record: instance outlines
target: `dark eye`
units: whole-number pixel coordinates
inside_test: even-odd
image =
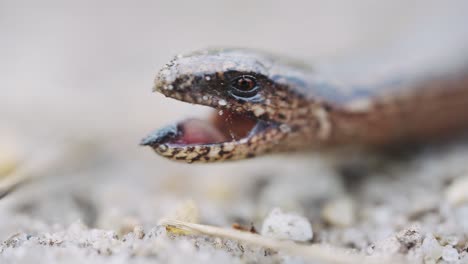
[[[243,75],[234,79],[231,83],[231,91],[234,95],[242,97],[250,97],[256,95],[258,88],[257,83],[255,77],[247,75]]]
[[[255,88],[256,86],[256,81],[254,77],[248,76],[241,76],[234,80],[233,85],[236,89],[247,92]]]

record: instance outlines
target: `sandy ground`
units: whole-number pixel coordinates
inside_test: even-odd
[[[154,129],[190,113],[201,116],[210,109],[179,103],[151,93],[152,80],[157,70],[175,54],[209,46],[246,46],[269,50],[308,60],[339,56],[386,42],[396,36],[419,17],[441,12],[457,12],[456,8],[424,1],[409,4],[404,1],[345,3],[330,1],[304,1],[291,4],[278,1],[240,1],[219,3],[219,1],[167,2],[143,1],[138,4],[119,1],[83,1],[68,4],[58,1],[0,1],[0,121],[0,188],[22,177],[29,180],[0,201],[0,263],[199,263],[305,263],[311,255],[285,249],[276,249],[224,237],[168,228],[159,224],[161,219],[176,215],[180,219],[229,229],[236,222],[248,229],[252,226],[266,238],[283,238],[304,241],[296,245],[324,245],[338,252],[342,249],[352,256],[368,256],[377,261],[388,257],[415,263],[468,263],[468,143],[460,141],[440,146],[429,146],[402,156],[373,158],[359,155],[352,161],[313,153],[266,157],[243,162],[203,165],[189,165],[162,160],[149,149],[138,147],[138,140]],[[317,263],[327,263],[328,258],[318,257]]]

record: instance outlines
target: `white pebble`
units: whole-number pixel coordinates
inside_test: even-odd
[[[436,261],[442,256],[443,248],[431,233],[427,233],[423,241],[421,246],[424,257],[426,261]]]
[[[445,194],[446,199],[450,204],[455,205],[460,205],[464,203],[468,203],[468,175],[467,175],[463,177],[455,180],[452,184],[447,187]]]
[[[256,117],[260,116],[265,113],[265,109],[264,109],[260,106],[255,106],[255,105],[251,108],[253,108],[253,113],[254,111],[255,116],[258,116]]]
[[[208,96],[205,95],[201,98],[205,101],[209,100],[208,99]]]
[[[339,198],[328,202],[324,207],[322,211],[322,218],[327,222],[335,226],[342,227],[347,227],[352,225],[355,221],[355,207],[354,202],[351,198],[347,197],[342,197],[344,198]]]
[[[454,246],[458,244],[460,240],[456,235],[448,235],[444,236],[441,240],[442,244],[450,245]]]
[[[223,99],[222,99],[218,101],[218,105],[223,106],[227,105],[227,102]]]
[[[280,128],[280,130],[284,133],[289,133],[291,131],[291,127],[290,126],[285,124],[281,124],[279,128]]]
[[[224,110],[219,110],[218,114],[221,116],[224,114],[223,111]]]
[[[468,264],[468,253],[466,252],[462,252],[460,255],[460,264]]]
[[[142,226],[135,226],[133,230],[133,232],[138,239],[143,239],[143,238],[145,235],[144,230]]]
[[[284,213],[278,208],[274,208],[265,219],[262,226],[261,234],[264,236],[270,237],[278,239],[287,239],[297,241],[310,241],[313,237],[313,233],[311,225],[309,221],[305,217],[292,213]]]
[[[208,81],[212,80],[211,79],[210,76],[205,76],[205,80]]]
[[[443,248],[442,257],[442,259],[447,262],[452,263],[457,262],[459,258],[459,254],[457,250],[451,246],[448,245]]]

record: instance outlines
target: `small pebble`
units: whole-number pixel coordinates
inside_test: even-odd
[[[459,259],[459,254],[457,250],[451,246],[448,245],[444,247],[442,253],[442,259],[447,262],[452,263],[454,263],[458,261]]]
[[[138,239],[143,239],[143,238],[145,235],[144,230],[142,226],[139,225],[134,227],[133,232]]]
[[[329,201],[324,207],[321,215],[324,221],[338,227],[348,227],[352,225],[355,221],[355,206],[354,202],[351,198],[347,197],[343,197]]]
[[[278,208],[274,208],[265,219],[262,226],[261,234],[264,236],[270,237],[278,239],[287,239],[297,241],[310,241],[313,237],[313,233],[311,225],[309,221],[305,217],[292,213],[284,213]]]
[[[453,205],[460,205],[468,202],[468,175],[465,175],[465,176],[455,180],[453,183],[448,186],[445,193],[445,197],[448,202]]]
[[[401,248],[401,243],[397,240],[395,236],[391,236],[383,240],[375,242],[374,252],[378,255],[380,254],[385,255],[393,255],[399,253],[399,252]]]
[[[222,99],[218,101],[218,105],[222,106],[226,106],[227,104],[228,103],[224,100]]]
[[[460,255],[460,264],[468,264],[468,253],[466,250],[464,253],[463,251]]]
[[[448,245],[455,246],[459,243],[460,239],[455,235],[445,235],[445,236],[441,238],[441,244],[444,245]]]
[[[281,124],[279,128],[280,128],[280,130],[284,133],[289,133],[291,131],[291,127],[290,126],[285,124]]]
[[[117,221],[118,225],[118,234],[121,236],[125,235],[135,230],[135,228],[141,224],[138,218],[137,218],[133,216],[116,216],[118,217],[114,218],[114,221]]]
[[[422,242],[422,238],[419,225],[414,225],[401,231],[396,234],[397,239],[403,247],[402,250],[405,251],[415,248],[420,246]]]
[[[443,248],[431,233],[427,233],[423,241],[421,247],[424,255],[424,259],[428,262],[431,261],[435,262],[436,261],[442,256]]]

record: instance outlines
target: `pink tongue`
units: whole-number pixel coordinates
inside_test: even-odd
[[[180,124],[183,133],[181,137],[174,143],[185,144],[202,144],[217,143],[222,142],[226,140],[222,133],[218,129],[208,122],[206,121],[195,119],[189,119]]]

